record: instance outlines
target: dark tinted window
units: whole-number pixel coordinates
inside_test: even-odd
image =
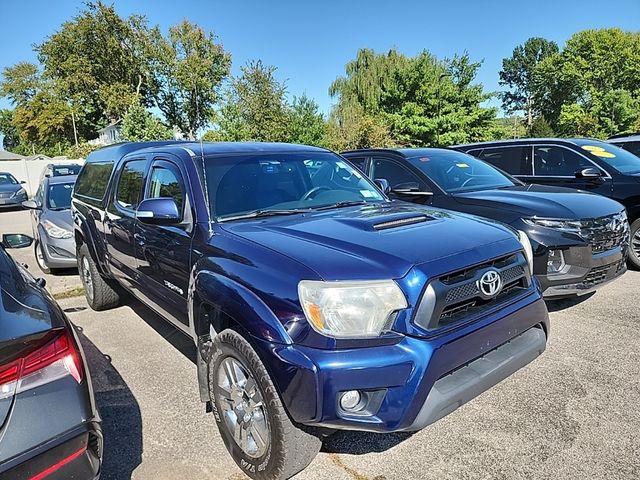
[[[47,197],[47,208],[54,210],[58,210],[69,209],[71,205],[71,197],[73,189],[73,183],[66,183],[64,184],[55,184],[49,186]]]
[[[179,180],[177,175],[171,169],[155,166],[152,170],[147,198],[173,198],[178,206],[178,211],[182,212],[182,210],[184,199],[184,194],[181,181]]]
[[[417,183],[421,186],[423,184],[417,176],[396,162],[386,159],[374,159],[373,165],[373,171],[372,178],[379,179],[386,179],[389,183],[390,187],[394,188],[399,185],[409,183]]]
[[[100,201],[104,198],[110,176],[114,166],[113,162],[101,162],[97,163],[86,163],[82,169],[77,179],[75,186],[75,195],[81,196]]]
[[[359,169],[364,172],[365,171],[366,157],[348,157],[348,160],[353,164]]]
[[[567,148],[559,146],[534,146],[534,164],[536,176],[575,176],[576,172],[583,168],[595,167],[595,165],[581,155]]]
[[[18,183],[16,179],[11,174],[7,173],[0,173],[0,185],[13,185]]]
[[[640,157],[640,141],[636,142],[628,142],[618,146],[622,146],[622,147],[635,155]]]
[[[502,170],[513,175],[531,175],[530,146],[511,146],[507,147],[484,148],[480,151],[476,150],[471,151],[470,153],[482,160],[492,164]]]
[[[146,166],[146,160],[136,160],[125,163],[119,179],[116,196],[117,203],[122,207],[131,209],[135,209],[139,203],[141,197],[143,186],[144,173]]]

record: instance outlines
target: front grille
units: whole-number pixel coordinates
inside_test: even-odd
[[[615,263],[592,268],[585,277],[581,283],[586,287],[590,287],[595,286],[606,281],[613,276],[614,276],[624,269],[626,260],[622,259]]]
[[[4,193],[0,193],[0,198],[3,199],[9,198],[13,195],[12,194],[11,192],[2,192]]]
[[[447,274],[431,282],[416,312],[415,322],[428,330],[435,330],[442,327],[477,316],[482,312],[495,306],[505,303],[529,290],[532,284],[525,257],[521,252],[499,258],[458,271]],[[502,288],[495,296],[491,297],[482,292],[480,288],[480,280],[482,276],[491,270],[496,271],[501,279]]]
[[[616,247],[629,245],[629,226],[623,213],[619,214],[611,215],[592,219],[582,220],[581,223],[580,235],[591,245],[593,253],[599,253],[610,250]]]

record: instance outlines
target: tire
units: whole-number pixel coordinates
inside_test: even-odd
[[[121,300],[121,296],[116,286],[114,286],[106,279],[101,276],[88,250],[85,243],[79,249],[77,254],[78,270],[85,292],[86,301],[92,309],[98,311],[106,310],[118,306]]]
[[[629,267],[635,270],[640,270],[640,217],[631,223],[631,239],[627,263]]]
[[[46,274],[52,274],[52,269],[48,267],[45,256],[39,241],[34,242],[34,253],[36,260],[36,262],[41,271]]]
[[[288,479],[308,466],[318,453],[322,444],[320,439],[292,422],[264,365],[249,343],[238,333],[232,330],[226,330],[215,337],[213,354],[209,364],[209,390],[212,401],[213,413],[225,446],[238,466],[251,478],[261,480],[273,480]],[[244,448],[234,439],[234,432],[244,431]],[[245,422],[238,421],[238,413],[243,413],[251,419]],[[240,423],[248,429],[240,428]],[[253,409],[248,414],[247,408]]]

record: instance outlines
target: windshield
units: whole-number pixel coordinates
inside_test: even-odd
[[[640,158],[628,151],[614,145],[602,142],[591,140],[576,140],[576,144],[583,149],[595,156],[601,161],[612,167],[621,173],[636,173],[640,172]]]
[[[290,153],[256,154],[237,156],[213,156],[206,159],[205,170],[211,213],[220,220],[258,211],[289,210],[302,210],[334,206],[338,207],[351,202],[374,203],[386,200],[364,175],[351,166],[340,157],[330,152]]]
[[[432,181],[447,193],[452,193],[473,190],[480,190],[514,186],[520,184],[513,179],[492,166],[467,154],[455,151],[439,150],[441,151],[431,151],[424,155],[409,159],[412,165],[419,169]]]
[[[73,183],[66,183],[62,184],[54,184],[49,186],[47,198],[47,208],[54,210],[58,210],[69,209],[71,206],[71,196],[73,189]]]
[[[82,166],[75,164],[70,164],[68,165],[56,165],[52,167],[52,172],[53,176],[78,175]]]
[[[0,185],[13,185],[18,184],[17,180],[11,174],[7,173],[0,173]]]

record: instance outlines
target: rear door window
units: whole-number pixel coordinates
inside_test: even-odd
[[[513,146],[485,148],[480,151],[475,150],[470,153],[480,159],[485,161],[510,174],[515,176],[522,175],[531,175],[532,171],[530,157],[531,147],[526,145],[520,146]]]
[[[80,172],[74,188],[74,195],[96,202],[102,202],[104,198],[109,180],[114,166],[113,162],[94,162],[86,163]]]
[[[144,182],[144,175],[146,168],[147,160],[132,160],[125,163],[122,169],[117,186],[116,197],[116,203],[121,207],[126,209],[135,210],[139,204],[142,194]]]

